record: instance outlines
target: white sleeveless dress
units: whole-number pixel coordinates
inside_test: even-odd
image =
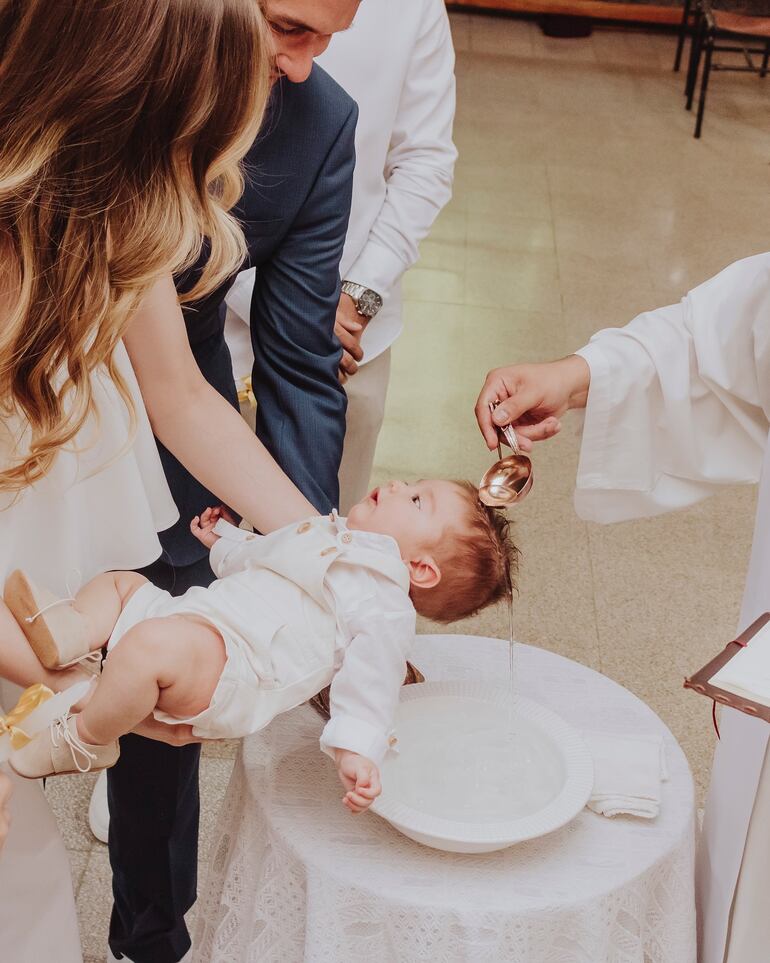
[[[138,424],[135,439],[127,445],[130,419],[124,402],[105,371],[93,375],[97,417],[91,418],[69,450],[62,451],[47,476],[14,499],[0,494],[0,579],[19,566],[52,590],[67,595],[96,574],[111,569],[131,569],[151,563],[162,552],[156,533],[170,527],[179,516],[166,483],[138,386],[123,344],[117,348],[117,362],[134,398]],[[0,859],[0,959],[9,963],[79,963],[82,959],[68,859],[53,816],[39,784],[13,776],[12,826]],[[0,456],[8,459],[19,424],[0,424]],[[19,690],[7,684],[0,687],[0,703],[9,709],[15,703]]]

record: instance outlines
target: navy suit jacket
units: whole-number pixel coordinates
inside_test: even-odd
[[[285,472],[318,510],[325,514],[338,504],[338,475],[345,429],[346,396],[337,378],[341,349],[333,330],[340,291],[339,266],[349,218],[354,164],[355,103],[322,68],[315,66],[307,82],[295,85],[282,77],[274,87],[263,129],[245,159],[246,189],[234,212],[243,226],[248,248],[248,266],[257,266],[256,283],[251,308],[251,334],[255,358],[252,381],[257,403],[257,434]],[[207,297],[183,308],[188,335],[197,363],[206,379],[236,407],[237,399],[230,357],[224,338],[225,297],[233,278]],[[222,501],[199,484],[165,448],[158,444],[166,474],[181,520],[161,536],[165,560],[175,565],[189,565],[205,556],[207,550],[189,533],[189,521],[205,507]],[[176,280],[178,291],[190,290],[204,259]],[[217,457],[217,438],[206,438],[213,460]]]

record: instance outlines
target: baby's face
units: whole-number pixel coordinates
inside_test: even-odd
[[[446,529],[450,526],[458,527],[467,511],[467,503],[462,489],[451,481],[429,479],[410,484],[395,480],[376,488],[364,499],[351,508],[346,519],[350,529],[368,531],[393,537],[398,543],[402,558],[408,561],[419,559],[423,554],[432,552],[440,542]]]

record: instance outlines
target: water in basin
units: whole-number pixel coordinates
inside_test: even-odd
[[[564,786],[566,773],[562,756],[557,746],[533,723],[517,714],[512,719],[509,705],[453,696],[441,696],[402,702],[398,711],[399,756],[388,758],[383,769],[384,793],[417,810],[440,818],[478,823],[503,821],[525,817],[541,810],[555,798]]]

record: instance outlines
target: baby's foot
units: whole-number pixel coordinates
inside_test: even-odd
[[[72,599],[59,599],[47,590],[36,586],[22,570],[15,570],[5,582],[4,600],[41,663],[48,669],[59,669],[87,659],[91,654],[88,627],[84,618],[71,604]]]
[[[54,721],[47,729],[39,733],[24,747],[13,752],[9,760],[10,766],[22,777],[36,779],[61,774],[94,772],[111,767],[117,762],[120,752],[118,740],[106,745],[96,745],[85,742],[78,733],[75,715],[69,713]]]

